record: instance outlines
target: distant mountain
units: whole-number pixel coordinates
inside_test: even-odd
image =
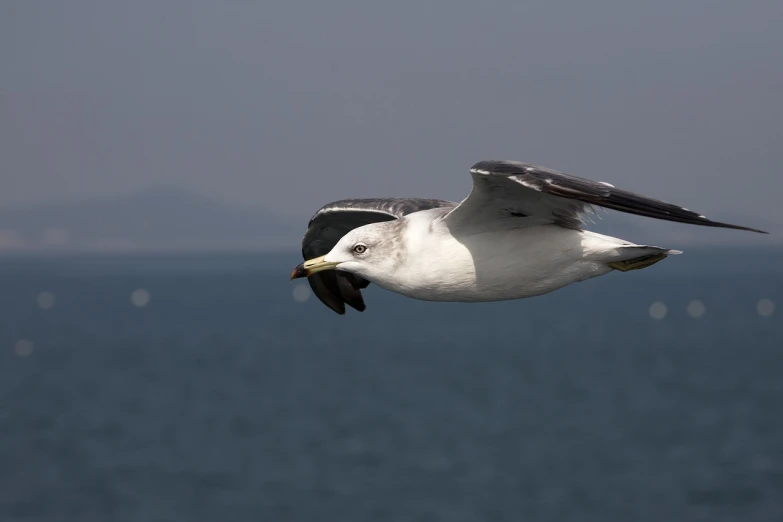
[[[133,195],[94,199],[78,202],[58,202],[33,205],[21,208],[0,210],[0,252],[129,251],[208,250],[223,249],[260,250],[296,248],[303,232],[301,224],[292,224],[264,213],[228,207],[201,195],[174,188],[158,188],[144,191]]]

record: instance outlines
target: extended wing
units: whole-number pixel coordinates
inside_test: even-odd
[[[475,222],[507,216],[527,217],[529,223],[554,223],[567,228],[582,229],[582,215],[594,205],[652,218],[696,225],[727,228],[766,233],[760,230],[710,220],[700,214],[672,204],[616,188],[608,183],[597,182],[565,174],[548,168],[513,161],[481,161],[473,166],[470,171],[474,182],[472,193],[443,219],[447,222]]]
[[[325,205],[311,218],[302,243],[302,253],[305,260],[321,256],[327,254],[342,237],[351,230],[370,223],[394,220],[414,212],[441,207],[455,207],[456,203],[441,200],[409,198],[393,198],[389,199],[357,199],[341,200]],[[345,314],[345,303],[362,312],[366,308],[360,290],[369,286],[369,281],[350,273],[332,270],[315,273],[307,278],[313,291],[322,302],[339,314]]]

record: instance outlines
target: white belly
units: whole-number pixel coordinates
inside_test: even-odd
[[[613,252],[622,241],[586,232],[565,229],[557,226],[546,225],[537,227],[488,232],[455,239],[449,235],[436,233],[413,239],[414,243],[410,244],[406,261],[395,273],[373,282],[384,288],[414,298],[432,301],[452,301],[469,302],[517,299],[548,293],[572,283],[608,273],[611,269],[606,264],[608,252]]]

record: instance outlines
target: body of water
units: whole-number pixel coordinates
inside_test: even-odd
[[[372,286],[365,291],[367,312],[337,316],[287,276],[300,259],[295,255],[139,257],[8,258],[0,261],[0,521],[308,521],[360,522],[379,521],[783,521],[783,251],[690,251],[642,271],[612,274],[534,299],[486,304],[425,303],[397,296]]]

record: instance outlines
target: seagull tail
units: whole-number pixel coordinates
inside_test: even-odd
[[[681,251],[653,246],[639,245],[628,245],[620,247],[616,250],[619,255],[617,260],[607,263],[608,266],[616,270],[624,272],[648,267],[664,259],[670,255],[677,255],[682,253]]]

